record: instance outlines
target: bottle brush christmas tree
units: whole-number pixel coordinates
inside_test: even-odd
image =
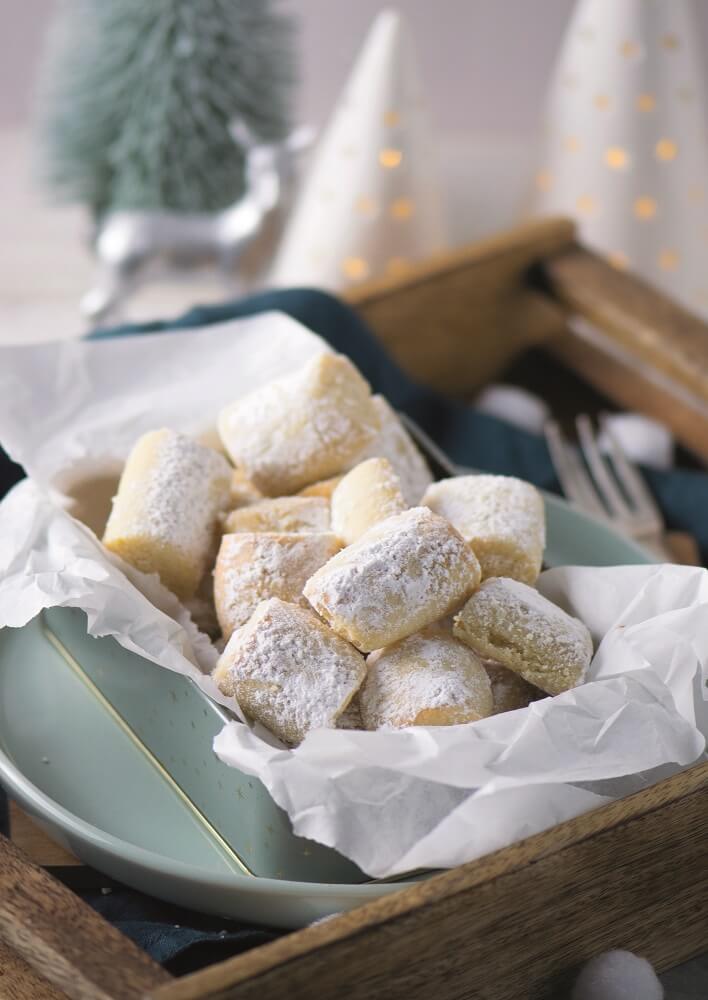
[[[212,212],[233,203],[244,192],[244,149],[230,129],[234,122],[242,122],[257,140],[277,141],[289,133],[295,69],[293,23],[280,9],[279,0],[68,0],[55,27],[45,67],[40,119],[44,174],[56,194],[64,200],[83,203],[99,218],[110,210],[171,210],[179,212]]]

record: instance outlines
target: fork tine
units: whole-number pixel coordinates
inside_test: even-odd
[[[636,507],[637,513],[647,525],[661,531],[664,527],[664,521],[662,513],[639,472],[627,458],[613,431],[606,421],[606,416],[601,416],[600,420],[610,446],[613,460],[618,477],[623,487]]]
[[[607,518],[607,511],[603,506],[592,484],[590,478],[572,447],[566,442],[557,422],[552,420],[546,422],[544,431],[552,462],[565,495],[582,509],[603,518]]]
[[[630,520],[634,517],[634,513],[622,495],[609,470],[606,459],[600,452],[590,419],[586,413],[577,417],[576,424],[581,448],[592,474],[597,489],[610,512],[616,519]]]

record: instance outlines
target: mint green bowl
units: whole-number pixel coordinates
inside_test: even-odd
[[[351,862],[329,849],[293,835],[287,818],[258,781],[222,764],[211,751],[211,743],[227,716],[191,682],[123,650],[114,640],[87,637],[83,611],[53,608],[23,628],[0,630],[0,783],[56,839],[86,863],[124,883],[164,899],[213,914],[292,928],[398,890],[401,882],[370,882]],[[582,514],[557,497],[547,496],[547,565],[603,565],[652,563],[653,557],[605,523]]]

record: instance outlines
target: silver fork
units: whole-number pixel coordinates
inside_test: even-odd
[[[576,450],[567,442],[556,421],[548,421],[545,427],[545,435],[552,461],[564,494],[582,510],[609,521],[625,534],[633,538],[663,562],[675,562],[674,558],[664,542],[665,526],[660,510],[636,467],[627,458],[618,441],[601,417],[601,426],[608,441],[611,458],[601,452],[589,415],[580,415],[576,421],[580,448],[585,460],[585,465]]]

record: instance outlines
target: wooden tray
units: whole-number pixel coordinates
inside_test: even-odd
[[[565,219],[551,219],[523,225],[512,231],[412,267],[405,277],[366,284],[348,296],[403,368],[420,381],[448,393],[467,396],[499,376],[509,364],[530,347],[542,346],[570,369],[622,406],[657,417],[671,428],[678,441],[702,459],[708,461],[708,326],[641,280],[619,270],[575,242],[573,224]]]
[[[603,950],[616,947],[639,951],[662,971],[708,948],[708,763],[701,763],[655,786],[415,886],[182,979],[174,979],[8,841],[0,837],[0,997],[97,1000],[237,1000],[275,997],[367,1000],[379,996],[404,1000],[478,997],[487,1000],[540,999],[563,987],[579,964]],[[416,377],[445,391],[467,395],[494,377],[529,347],[541,345],[619,402],[661,416],[688,447],[708,458],[708,328],[651,290],[575,244],[570,222],[550,219],[416,267],[403,279],[370,284],[349,296],[404,368]]]

